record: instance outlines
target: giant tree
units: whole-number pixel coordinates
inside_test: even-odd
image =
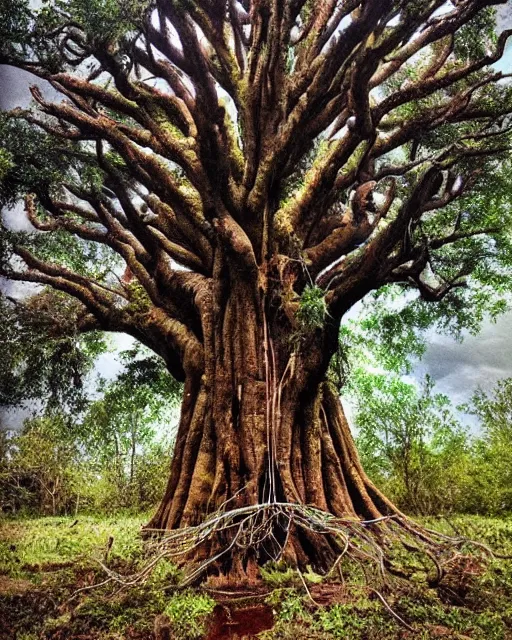
[[[47,0],[39,11],[31,11],[26,0],[2,1],[0,61],[31,72],[41,80],[32,87],[34,108],[7,113],[0,124],[3,204],[25,195],[25,212],[35,232],[2,231],[1,272],[6,278],[38,283],[74,300],[65,319],[79,332],[99,330],[128,333],[162,357],[172,375],[185,384],[181,417],[167,490],[148,528],[173,529],[196,525],[214,511],[269,503],[310,505],[340,518],[371,520],[398,514],[393,504],[372,484],[361,466],[337,392],[329,380],[329,363],[337,351],[340,321],[354,304],[379,289],[414,290],[424,303],[437,303],[445,313],[461,314],[471,296],[494,304],[493,293],[505,288],[504,265],[510,263],[509,220],[498,176],[510,147],[511,88],[493,66],[502,56],[509,32],[496,36],[494,8],[501,0],[251,0]],[[282,536],[282,520],[266,536],[284,547],[289,560],[325,569],[337,553],[336,543],[309,529],[293,526]],[[225,571],[249,570],[274,552],[230,544],[222,559]],[[488,181],[492,178],[498,186],[489,196]]]

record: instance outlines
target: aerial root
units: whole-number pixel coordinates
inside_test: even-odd
[[[283,558],[292,530],[323,536],[329,541],[330,547],[337,550],[335,558],[324,577],[328,579],[338,571],[340,579],[345,582],[342,570],[343,561],[348,559],[359,569],[364,582],[399,623],[410,628],[389,605],[383,594],[393,592],[393,586],[407,575],[393,564],[393,552],[401,548],[412,554],[418,554],[430,562],[423,568],[427,574],[433,571],[435,576],[427,579],[431,586],[439,585],[444,575],[444,567],[452,556],[460,554],[462,550],[471,548],[489,558],[499,557],[488,546],[461,536],[453,537],[421,527],[401,514],[395,514],[371,520],[358,520],[354,518],[340,518],[311,506],[289,503],[272,502],[216,512],[199,525],[173,530],[145,529],[145,533],[154,536],[146,542],[147,560],[139,571],[130,575],[123,575],[109,568],[103,561],[96,560],[108,577],[99,584],[85,587],[74,593],[109,583],[117,584],[121,589],[145,583],[158,563],[165,558],[184,566],[184,576],[176,588],[182,588],[198,583],[214,566],[218,567],[232,554],[241,557],[256,556],[264,548],[266,557],[277,562]],[[297,567],[302,582],[310,599],[314,602],[303,575]],[[217,550],[199,561],[193,559],[205,555],[204,549]],[[274,534],[278,528],[281,533],[279,541]]]
[[[199,580],[209,567],[218,563],[234,549],[241,555],[250,552],[256,552],[262,547],[275,549],[271,559],[277,562],[282,558],[292,527],[331,538],[339,552],[326,576],[332,575],[344,557],[348,556],[363,562],[368,560],[376,567],[384,582],[388,581],[390,570],[385,550],[398,541],[409,552],[423,554],[431,560],[440,581],[442,577],[441,564],[447,554],[468,544],[491,558],[500,557],[487,546],[464,537],[453,537],[422,527],[401,515],[392,515],[370,520],[358,520],[354,518],[340,518],[316,508],[300,504],[271,502],[264,504],[253,505],[214,513],[200,525],[171,530],[145,529],[146,534],[153,534],[153,538],[147,542],[147,555],[151,558],[138,573],[126,576],[111,570],[103,562],[98,561],[111,579],[121,585],[128,586],[143,583],[149,578],[154,567],[164,558],[179,563],[212,541],[223,539],[227,541],[224,547],[192,568],[185,574],[180,586],[188,586]],[[285,532],[284,542],[279,542],[275,536],[276,526]]]

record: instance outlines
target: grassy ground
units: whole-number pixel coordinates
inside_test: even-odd
[[[144,551],[138,535],[140,526],[147,520],[146,515],[106,519],[92,517],[27,519],[0,522],[0,640],[122,640],[150,640],[156,619],[170,621],[178,640],[234,638],[235,631],[257,634],[259,639],[324,640],[334,639],[373,640],[453,638],[472,638],[484,640],[512,640],[512,561],[499,560],[486,565],[477,559],[460,556],[440,588],[428,588],[420,561],[404,556],[395,558],[395,562],[409,568],[411,580],[398,582],[394,593],[385,594],[392,609],[414,629],[406,629],[392,617],[374,593],[358,579],[350,565],[342,568],[349,585],[339,582],[321,583],[318,575],[305,574],[306,587],[297,572],[277,567],[265,568],[262,588],[256,597],[234,602],[224,595],[192,590],[180,591],[175,588],[180,575],[176,568],[163,560],[147,584],[121,592],[109,586],[76,591],[102,581],[106,575],[93,559],[104,557],[107,546],[111,546],[108,564],[117,570],[129,572],[143,560]],[[462,535],[483,541],[505,554],[512,554],[512,519],[456,517],[451,522],[430,519],[429,525],[453,535],[452,525]]]

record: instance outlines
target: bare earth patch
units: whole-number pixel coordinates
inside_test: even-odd
[[[25,579],[11,578],[6,576],[0,575],[0,595],[21,595],[34,588],[34,585],[30,581]]]

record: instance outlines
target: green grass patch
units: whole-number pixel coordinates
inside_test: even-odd
[[[15,577],[60,564],[89,562],[92,556],[102,557],[110,538],[114,539],[108,556],[113,560],[134,561],[142,555],[142,543],[138,533],[141,527],[147,520],[145,515],[110,518],[105,518],[90,516],[81,516],[77,519],[69,517],[53,517],[7,521],[0,521],[0,573]]]
[[[150,640],[155,616],[165,614],[171,620],[177,640],[198,640],[204,636],[216,600],[200,590],[175,591],[181,572],[166,560],[159,563],[147,583],[121,592],[113,585],[83,591],[74,596],[77,590],[101,582],[106,575],[92,558],[102,558],[109,538],[114,539],[107,564],[121,572],[132,573],[145,559],[139,532],[148,515],[137,516],[101,517],[53,518],[6,520],[0,522],[0,608],[4,614],[0,640],[33,640],[41,638],[56,640],[84,637],[90,640]],[[345,582],[323,584],[319,576],[310,571],[303,573],[309,594],[297,572],[281,564],[269,563],[262,572],[263,583],[269,592],[265,604],[274,612],[275,628],[258,635],[261,640],[398,640],[407,637],[429,640],[440,638],[490,640],[507,640],[512,637],[512,562],[499,558],[487,563],[469,555],[470,544],[462,545],[459,562],[440,588],[430,588],[425,581],[429,565],[404,551],[396,550],[392,563],[407,568],[413,579],[399,582],[396,590],[385,594],[392,609],[416,630],[413,635],[392,618],[372,591],[364,585],[359,570],[345,561],[341,563]],[[493,518],[459,516],[448,519],[428,518],[421,520],[425,526],[447,534],[480,541],[502,554],[512,554],[512,518]]]
[[[205,593],[196,593],[192,591],[188,591],[181,593],[177,593],[171,597],[166,606],[164,612],[170,619],[173,624],[174,635],[176,636],[176,640],[201,640],[206,632],[206,623],[208,616],[212,613],[215,606],[215,600]]]

